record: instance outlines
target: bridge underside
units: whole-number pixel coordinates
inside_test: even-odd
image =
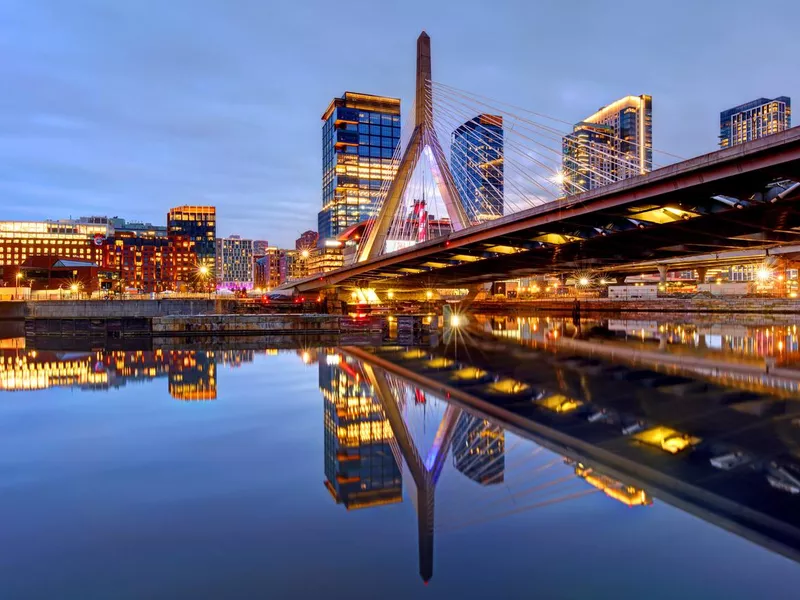
[[[387,288],[454,287],[506,278],[568,272],[577,270],[616,271],[629,264],[766,247],[800,242],[800,185],[800,127],[773,136],[697,158],[557,202],[512,215],[294,284],[300,292],[340,286]]]

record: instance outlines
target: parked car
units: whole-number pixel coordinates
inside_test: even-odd
[[[301,304],[307,301],[304,296],[295,296],[273,293],[271,294],[265,294],[261,296],[261,304]]]

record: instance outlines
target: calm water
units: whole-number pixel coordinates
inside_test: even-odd
[[[657,598],[798,598],[800,564],[670,505],[647,490],[619,484],[594,470],[609,495],[591,484],[580,466],[487,420],[451,408],[447,401],[394,375],[381,374],[339,349],[103,352],[34,351],[8,339],[0,353],[0,512],[3,516],[0,550],[0,598],[585,598],[638,597]],[[782,349],[753,350],[758,344],[731,342],[736,332],[706,332],[720,337],[699,346],[728,360],[775,355],[788,365],[793,324],[782,324]],[[390,397],[404,432],[429,474],[430,491],[421,490],[381,393]],[[497,331],[531,331],[533,322],[485,320],[481,324]],[[634,322],[610,343],[642,344],[642,322]],[[419,521],[432,524],[433,556],[419,542]],[[663,321],[643,326],[656,349]],[[569,334],[569,324],[556,320],[535,327]],[[451,420],[450,437],[442,440],[442,423]],[[680,352],[680,331],[668,347]],[[763,333],[773,325],[751,326]],[[421,575],[433,576],[425,588]]]

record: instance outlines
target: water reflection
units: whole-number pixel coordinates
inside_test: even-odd
[[[359,364],[345,359],[338,353],[325,353],[324,358],[319,361],[319,386],[325,402],[324,422],[325,436],[325,484],[337,504],[342,504],[349,510],[376,506],[402,501],[402,475],[398,462],[391,450],[391,442],[394,438],[389,422],[379,402],[368,384]]]
[[[525,345],[558,347],[618,359],[630,359],[658,369],[687,370],[709,377],[724,385],[732,385],[760,393],[782,393],[792,395],[800,394],[800,337],[797,332],[797,324],[786,322],[764,324],[755,320],[750,325],[747,315],[682,318],[659,316],[652,319],[582,319],[576,322],[562,317],[477,316],[472,317],[478,326],[498,337],[517,341]]]
[[[251,350],[39,351],[9,344],[0,349],[0,389],[11,391],[65,387],[94,392],[148,382],[181,400],[232,398],[194,411],[166,401],[174,427],[162,428],[175,445],[155,449],[142,469],[99,470],[93,483],[134,479],[122,493],[165,494],[182,465],[188,472],[181,484],[202,486],[194,499],[204,499],[209,509],[197,518],[223,524],[206,541],[215,547],[233,522],[253,544],[252,555],[261,557],[265,539],[287,554],[296,540],[319,545],[319,557],[338,552],[343,538],[386,561],[386,579],[397,576],[396,552],[419,561],[419,576],[426,582],[437,572],[450,584],[459,575],[457,543],[489,544],[491,533],[508,537],[530,525],[530,537],[508,548],[526,557],[549,521],[560,529],[547,531],[546,546],[555,552],[575,552],[576,544],[622,546],[598,535],[633,535],[641,526],[657,529],[667,503],[770,550],[800,562],[800,406],[795,395],[751,392],[742,381],[720,384],[726,372],[721,365],[713,381],[697,370],[689,374],[647,368],[623,355],[599,353],[593,346],[629,347],[642,341],[630,331],[610,338],[600,330],[614,328],[614,322],[586,322],[584,329],[598,328],[594,335],[572,338],[571,322],[552,319],[479,321],[492,335],[465,331],[458,341],[425,347],[393,346]],[[284,409],[296,411],[301,403],[276,382],[282,374],[291,385],[309,373],[319,379],[310,381],[314,411],[298,413],[295,423]],[[221,452],[221,471],[194,475],[195,464],[205,463],[208,449]],[[139,467],[137,453],[146,451],[138,439],[115,457]],[[548,338],[503,336],[514,324],[518,331],[558,333]],[[511,552],[486,557],[481,569],[497,569]],[[251,407],[278,406],[277,413],[236,412],[249,402]],[[414,524],[417,546],[413,550],[399,542]],[[302,538],[304,530],[330,529],[321,541]],[[730,351],[718,360],[735,371],[742,366]],[[11,424],[20,397],[10,396],[5,406]],[[53,422],[59,427],[72,408],[62,403]],[[260,484],[265,493],[240,503],[238,498]],[[276,419],[253,426],[252,415],[272,414]],[[311,418],[316,422],[309,437],[297,424]],[[157,535],[181,534],[159,521]],[[160,463],[183,447],[182,462]],[[573,347],[553,344],[553,338],[575,340]],[[255,445],[238,445],[251,429]],[[148,412],[137,431],[151,431]],[[152,527],[152,515],[145,510],[138,518]],[[220,371],[235,371],[237,375],[219,382]],[[614,523],[592,523],[598,513]],[[363,555],[350,555],[352,565],[362,564]],[[684,525],[691,536],[698,524],[692,521]],[[192,505],[182,492],[176,505]],[[241,475],[237,488],[227,476]],[[260,386],[274,386],[275,393],[262,392]],[[376,526],[392,534],[373,535]],[[34,429],[29,444],[39,445]],[[633,508],[613,514],[614,506]],[[655,335],[662,323],[646,329]],[[401,577],[414,573],[405,565]],[[526,586],[527,572],[517,582]]]
[[[254,350],[203,351],[185,350],[123,351],[101,351],[83,352],[55,351],[5,347],[0,349],[0,391],[23,391],[44,390],[55,387],[72,387],[84,390],[105,390],[122,387],[129,384],[161,378],[167,378],[169,394],[177,400],[213,400],[217,398],[217,364],[234,367],[253,361]]]
[[[483,415],[467,412],[434,393],[355,355],[370,356],[354,348],[329,350],[319,357],[319,386],[325,402],[325,484],[335,501],[348,509],[369,508],[403,501],[402,467],[409,469],[419,536],[419,573],[425,583],[432,578],[434,562],[434,532],[448,532],[558,503],[573,500],[598,491],[628,506],[647,506],[653,501],[645,490],[621,481],[597,468],[570,458],[554,459],[548,454],[539,454],[543,447],[515,435],[512,447],[507,450],[507,432],[498,422]],[[446,523],[442,524],[434,517],[436,489],[448,456],[452,456],[453,469],[466,481],[501,493],[488,495],[480,509],[461,514],[448,504]],[[436,359],[424,349],[397,349],[394,356],[411,360],[424,359],[430,369],[437,371],[455,366],[455,361]],[[506,477],[507,455],[513,458],[511,479]],[[572,468],[572,473],[553,468],[561,463]],[[590,488],[576,489],[574,484],[580,481],[588,483]],[[497,390],[497,380],[488,384]]]
[[[640,315],[635,318],[586,318],[579,321],[582,336],[605,339],[609,342],[623,343],[631,347],[650,348],[701,355],[749,358],[775,358],[778,364],[792,364],[800,360],[800,340],[797,323],[792,321],[774,324],[764,324],[761,316],[748,325],[748,315],[731,315],[695,316],[691,319],[659,314],[650,319]],[[475,315],[474,319],[489,331],[506,338],[524,340],[540,340],[576,336],[577,328],[571,317],[497,316]]]
[[[796,560],[800,560],[800,519],[797,502],[800,497],[800,404],[793,400],[712,386],[702,380],[648,371],[576,355],[515,346],[478,337],[459,350],[451,345],[428,349],[384,347],[370,351],[349,347],[328,355],[328,362],[338,365],[334,385],[358,385],[350,391],[353,406],[369,406],[354,431],[380,432],[382,442],[387,441],[397,463],[407,465],[416,486],[421,575],[426,582],[433,574],[433,532],[452,531],[575,499],[597,491],[630,507],[649,506],[656,497]],[[444,459],[450,453],[457,473],[470,482],[478,482],[487,493],[494,487],[503,489],[488,502],[471,499],[483,509],[454,519],[451,505],[447,505],[447,524],[434,517],[434,498]],[[554,468],[555,462],[517,464],[520,444],[525,454],[545,448],[561,455],[572,472],[554,471],[552,477],[542,479],[542,472]],[[421,407],[407,398],[425,398],[424,409],[434,402],[443,404],[433,440],[413,428]],[[331,372],[320,366],[321,388]],[[585,483],[583,488],[574,488],[576,480]],[[519,479],[519,468],[528,475]]]

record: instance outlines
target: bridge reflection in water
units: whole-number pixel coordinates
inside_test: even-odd
[[[466,347],[447,343],[433,349],[390,346],[371,348],[344,347],[319,353],[320,384],[326,403],[326,485],[336,500],[351,509],[402,501],[403,472],[418,516],[420,576],[426,581],[433,576],[434,532],[445,533],[602,491],[610,498],[630,506],[646,506],[659,499],[793,560],[800,561],[800,404],[794,396],[752,393],[743,386],[719,386],[711,378],[662,372],[577,354],[573,348],[525,347],[517,343],[475,335]],[[449,455],[459,476],[483,486],[486,500],[468,504],[445,502],[446,511],[435,511],[436,488]],[[436,426],[428,430],[422,415],[428,411]]]

